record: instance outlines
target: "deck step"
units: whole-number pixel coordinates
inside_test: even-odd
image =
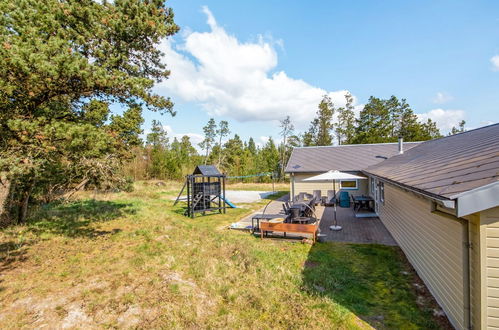
[[[357,218],[369,218],[378,217],[378,215],[376,213],[372,212],[368,213],[356,213],[355,216]]]

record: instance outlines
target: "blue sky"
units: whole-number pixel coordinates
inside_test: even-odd
[[[228,120],[232,131],[245,138],[252,136],[261,143],[268,136],[278,137],[277,120],[290,114],[298,131],[306,129],[323,94],[329,93],[340,106],[346,89],[354,95],[358,111],[371,95],[384,98],[393,95],[406,99],[420,118],[434,118],[444,132],[461,119],[466,119],[469,129],[499,121],[499,1],[259,1],[200,1],[172,0],[166,3],[173,8],[181,32],[162,46],[165,52],[165,60],[172,72],[171,79],[157,87],[158,93],[173,97],[178,114],[174,117],[147,112],[145,128],[147,130],[152,119],[159,119],[173,135],[190,134],[195,143],[200,137],[202,128],[210,117]]]

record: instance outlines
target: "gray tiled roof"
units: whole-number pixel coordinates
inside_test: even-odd
[[[365,172],[432,194],[453,199],[460,193],[484,186],[499,181],[499,123],[455,135],[425,142],[401,155],[397,155],[381,163],[367,168]]]
[[[388,158],[398,154],[398,143],[382,143],[378,144],[369,144],[347,145],[333,146],[311,147],[304,147],[294,148],[286,167],[286,173],[313,172],[325,172],[329,170],[350,171],[356,171],[361,170],[378,163]],[[406,151],[422,142],[404,142],[403,146]]]
[[[198,175],[201,174],[201,175],[214,177],[223,176],[219,171],[214,165],[198,165],[195,169],[193,173],[194,174]]]

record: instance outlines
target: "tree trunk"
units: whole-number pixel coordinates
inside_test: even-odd
[[[3,220],[8,218],[9,208],[10,202],[9,204],[9,199],[11,191],[11,182],[4,177],[0,177],[0,222],[3,222]]]
[[[208,147],[207,146],[206,153],[204,161],[204,165],[208,164],[207,163],[208,158],[209,154],[209,150],[210,151]]]
[[[217,168],[219,168],[221,163],[222,153],[222,144],[221,146],[222,135],[220,135],[219,142],[219,155],[218,159]]]
[[[27,217],[29,201],[30,196],[35,184],[34,180],[29,183],[29,184],[28,188],[23,192],[22,193],[22,197],[21,202],[19,206],[19,211],[18,222],[19,224],[24,223],[25,223]]]

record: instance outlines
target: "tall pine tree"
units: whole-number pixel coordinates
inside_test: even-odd
[[[9,192],[6,200],[0,200],[1,206],[6,205],[3,217],[20,221],[25,221],[31,197],[45,198],[55,191],[70,192],[89,185],[102,188],[123,186],[126,182],[121,174],[121,165],[130,155],[129,151],[137,144],[142,119],[139,107],[174,114],[171,100],[153,92],[154,83],[167,78],[169,74],[158,46],[160,42],[178,31],[178,26],[174,23],[172,10],[161,0],[143,1],[139,0],[97,1],[24,0],[20,1],[0,0],[0,109],[0,171],[7,179]],[[114,102],[121,104],[126,113],[121,116],[110,116],[109,104]]]
[[[318,109],[316,113],[316,118],[312,121],[309,129],[304,135],[303,141],[305,146],[323,146],[332,145],[333,141],[333,137],[332,133],[334,128],[333,117],[335,112],[335,108],[330,97],[328,95],[324,95],[323,98],[319,104]]]

